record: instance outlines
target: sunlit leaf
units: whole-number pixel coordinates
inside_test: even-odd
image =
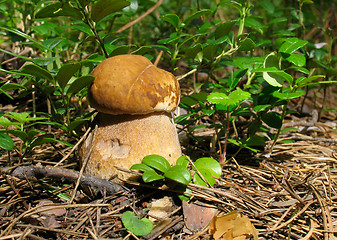
[[[283,58],[288,61],[299,67],[305,66],[306,62],[306,60],[305,56],[298,54],[292,53],[294,54],[283,54],[281,53]]]
[[[191,175],[190,171],[183,166],[179,165],[177,165],[172,167],[163,175],[167,178],[182,184],[187,185],[191,180]]]
[[[149,219],[145,218],[139,219],[135,216],[133,212],[129,211],[127,211],[122,214],[121,219],[124,226],[127,230],[138,236],[142,236],[145,235],[150,234],[153,228],[153,224]]]
[[[203,177],[203,178],[200,176],[198,172],[195,172],[193,178],[193,182],[196,184],[207,187],[208,185],[213,186],[216,182],[216,180],[212,177],[214,173],[213,171],[210,171],[210,169],[202,168],[200,169],[198,169],[198,170]],[[204,178],[207,182],[207,183],[202,179]]]
[[[14,143],[12,139],[8,134],[0,132],[0,148],[1,148],[8,151],[13,149],[14,147]]]
[[[198,170],[203,169],[208,169],[211,173],[213,176],[220,177],[222,173],[222,168],[218,161],[215,160],[215,159],[207,157],[203,157],[196,160],[194,164],[195,166]]]
[[[291,54],[300,48],[305,46],[308,42],[308,41],[303,40],[296,38],[288,38],[281,46],[279,49],[279,52]]]
[[[129,169],[133,170],[137,170],[145,172],[146,171],[153,171],[153,169],[147,165],[145,164],[135,164]]]
[[[177,159],[176,164],[176,165],[181,166],[185,168],[187,168],[189,164],[189,162],[188,157],[183,155],[184,156],[181,156]]]
[[[170,167],[170,165],[168,161],[163,157],[159,155],[153,154],[151,155],[145,156],[142,161],[142,163],[147,165],[151,167],[164,173],[168,171]]]
[[[274,92],[273,95],[275,97],[286,100],[300,97],[301,96],[306,93],[305,92],[304,90],[299,90],[296,92]]]
[[[164,179],[164,176],[163,176],[159,174],[155,171],[152,168],[151,170],[147,170],[142,174],[142,178],[145,183],[151,182],[159,180]]]

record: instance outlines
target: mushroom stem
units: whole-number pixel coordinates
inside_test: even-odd
[[[99,119],[99,125],[93,145],[93,150],[88,161],[85,173],[107,179],[117,176],[124,180],[132,178],[131,174],[118,171],[114,166],[126,168],[130,168],[133,164],[140,163],[145,156],[152,154],[157,154],[166,158],[171,164],[175,164],[178,157],[181,156],[181,149],[176,130],[169,113],[153,113],[144,115],[118,115],[100,114]],[[88,149],[92,140],[90,135],[83,145],[80,151],[80,156],[84,156]]]

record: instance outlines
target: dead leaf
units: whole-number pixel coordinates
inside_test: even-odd
[[[46,216],[45,218],[41,218],[39,219],[44,227],[49,228],[57,228],[61,227],[61,224],[56,220],[55,215],[50,215],[52,216]]]
[[[217,211],[217,209],[201,203],[197,201],[195,202],[188,203],[187,201],[183,201],[183,206],[184,220],[186,228],[192,232],[197,232],[201,230],[210,223]]]
[[[214,239],[229,240],[242,240],[247,239],[254,236],[254,240],[258,240],[257,231],[247,216],[245,216],[240,213],[236,211],[233,211],[221,217],[216,216],[213,218],[209,228],[209,233],[212,234]]]
[[[159,199],[152,202],[150,209],[148,213],[150,217],[149,218],[152,222],[158,219],[163,219],[167,217],[173,205],[172,201],[169,197],[165,196],[164,198]]]
[[[46,216],[52,216],[50,215],[59,216],[63,216],[66,212],[65,208],[55,208],[57,209],[52,209],[44,211],[41,211],[40,214]],[[37,205],[41,206],[40,209],[47,209],[51,207],[52,206],[48,206],[53,204],[53,202],[49,200],[43,200]],[[47,206],[43,206],[46,205],[48,205]]]

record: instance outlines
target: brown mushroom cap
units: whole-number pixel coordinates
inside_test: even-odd
[[[100,112],[111,114],[144,114],[159,111],[173,112],[179,103],[180,94],[180,90],[178,82],[172,74],[156,67],[145,57],[138,55],[118,55],[105,60],[96,67],[92,73],[95,79],[89,90],[88,97],[90,104]]]

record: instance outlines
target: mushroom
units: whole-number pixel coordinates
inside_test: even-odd
[[[98,127],[95,134],[91,133],[82,145],[79,152],[82,165],[87,157],[88,159],[85,168],[85,173],[106,179],[117,177],[124,180],[130,179],[134,175],[117,170],[114,166],[128,169],[133,165],[141,162],[144,157],[151,154],[157,154],[166,158],[171,165],[175,163],[177,158],[181,155],[181,149],[176,129],[172,120],[172,113],[176,108],[179,102],[180,92],[179,84],[173,74],[158,68],[145,57],[137,55],[120,55],[106,59],[95,68],[91,74],[96,78],[88,90],[88,99],[91,106],[98,110]]]

